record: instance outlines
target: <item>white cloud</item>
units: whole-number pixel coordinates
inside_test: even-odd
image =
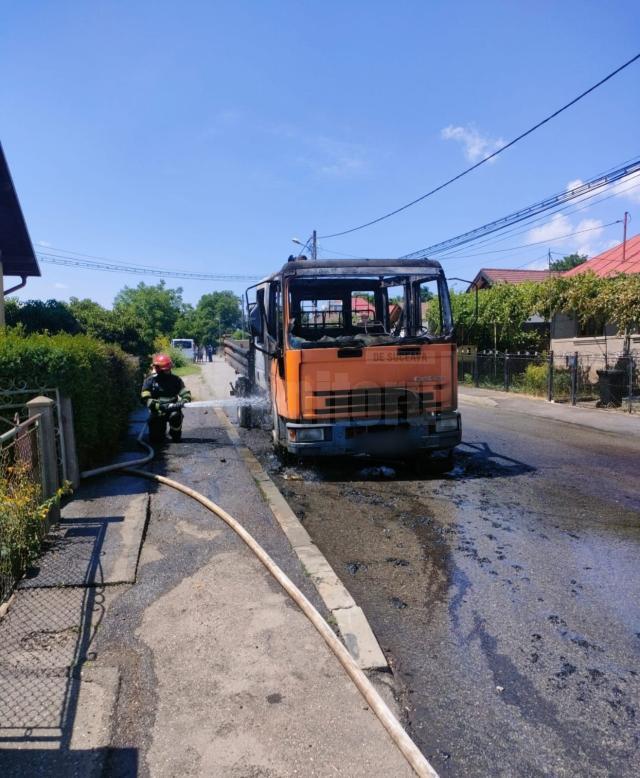
[[[592,231],[592,237],[598,237],[604,229],[602,220],[598,219],[588,218],[580,221],[576,226],[574,232],[580,232],[588,230]]]
[[[531,229],[527,234],[527,243],[548,242],[558,250],[567,254],[576,253],[591,257],[603,251],[605,247],[598,241],[599,236],[604,232],[603,220],[590,218],[582,219],[574,225],[567,216],[560,214],[554,214],[549,221],[539,227]]]
[[[41,240],[36,242],[36,245],[42,247],[46,248],[50,248],[52,244],[47,241]]]
[[[57,289],[65,289],[69,288],[68,285],[60,282],[56,282],[52,285]]]
[[[548,222],[538,227],[531,229],[527,234],[527,243],[532,243],[542,241],[551,241],[572,232],[573,230],[570,220],[563,214],[554,214]]]
[[[640,203],[640,171],[623,179],[615,184],[611,189],[611,190],[615,195],[629,200],[634,203]]]
[[[566,189],[568,191],[570,191],[579,187],[583,185],[585,183],[580,179],[576,179],[568,182]]]
[[[505,141],[501,138],[494,139],[481,134],[477,128],[472,125],[460,126],[449,125],[441,130],[441,138],[445,140],[454,140],[462,145],[467,160],[473,163],[480,161],[499,148],[504,145]]]

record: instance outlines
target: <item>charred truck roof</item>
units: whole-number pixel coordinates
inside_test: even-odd
[[[429,275],[442,273],[442,268],[439,262],[427,259],[361,259],[335,260],[312,260],[297,258],[285,263],[280,271],[281,276],[322,275],[350,276],[355,275],[386,275],[391,274],[420,276],[425,274]]]

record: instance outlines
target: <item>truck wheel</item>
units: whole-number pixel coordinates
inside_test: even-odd
[[[238,419],[238,423],[240,427],[246,429],[250,429],[252,425],[251,422],[251,407],[248,405],[239,405],[237,411]]]

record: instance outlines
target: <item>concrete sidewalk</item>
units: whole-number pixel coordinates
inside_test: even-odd
[[[501,412],[518,413],[548,419],[601,431],[624,435],[640,436],[640,414],[636,413],[629,414],[619,410],[588,408],[562,403],[549,402],[543,399],[495,390],[466,387],[459,389],[459,403],[463,411],[465,405],[471,405],[495,408]]]
[[[213,776],[243,778],[254,776],[411,776],[412,772],[320,636],[252,554],[226,526],[197,503],[164,486],[151,490],[146,532],[131,584],[133,522],[122,521],[132,501],[145,499],[147,486],[125,475],[84,484],[68,507],[69,525],[62,530],[62,540],[39,567],[44,588],[35,589],[33,575],[0,624],[0,638],[10,635],[14,650],[4,659],[17,706],[20,694],[30,700],[10,746],[0,741],[0,775]],[[166,446],[153,463],[153,469],[194,487],[233,514],[326,616],[323,604],[217,415],[209,409],[186,409],[183,442]],[[38,723],[37,711],[49,697],[55,713],[45,725],[64,725],[64,733],[43,730],[37,750],[24,751],[28,725]],[[96,555],[83,546],[97,521],[101,547]],[[36,601],[43,593],[59,599],[40,606]],[[29,680],[17,690],[18,671],[29,674]],[[202,400],[211,395],[200,383]],[[90,575],[81,575],[85,562]]]

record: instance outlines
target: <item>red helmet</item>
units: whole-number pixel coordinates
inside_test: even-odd
[[[162,353],[154,355],[152,362],[157,371],[162,372],[170,371],[173,367],[173,363],[171,359],[168,355]]]

